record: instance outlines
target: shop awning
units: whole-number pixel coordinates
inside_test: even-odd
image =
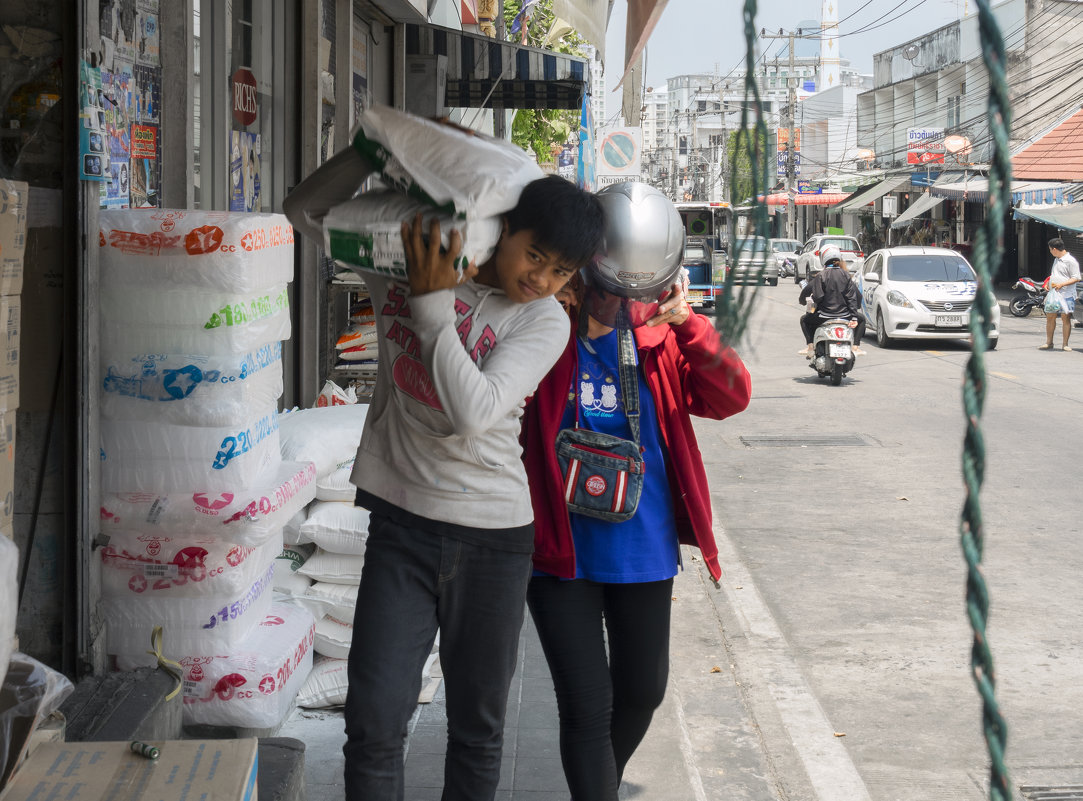
[[[930,193],[939,197],[970,202],[986,203],[988,199],[988,179],[980,175],[966,175],[962,173],[944,173],[930,188]],[[1011,181],[1011,199],[1014,204],[1062,204],[1070,202],[1075,191],[1074,185],[1061,182],[1031,181]]]
[[[925,193],[919,196],[914,202],[891,223],[891,228],[898,228],[903,227],[911,223],[915,218],[928,211],[934,208],[943,202],[944,198],[932,196],[931,194]]]
[[[795,205],[831,206],[849,197],[849,193],[796,193],[795,198]],[[765,196],[764,200],[767,205],[788,206],[788,200],[787,193],[773,193]]]
[[[445,105],[449,107],[491,108],[580,109],[590,76],[588,62],[576,57],[489,38],[481,35],[425,24],[406,24],[405,29],[406,55],[442,55],[447,57]]]
[[[910,182],[910,174],[888,177],[879,183],[852,194],[844,203],[840,203],[833,211],[855,211],[889,193],[904,188],[909,188]]]
[[[1061,229],[1079,232],[1083,232],[1083,202],[1057,206],[1042,205],[1033,207],[1019,206],[1014,209],[1014,219],[1030,218]]]

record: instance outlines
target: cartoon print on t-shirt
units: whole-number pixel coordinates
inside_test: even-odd
[[[619,404],[617,387],[611,375],[606,375],[602,377],[595,377],[584,371],[581,375],[580,388],[580,402],[582,409],[586,412],[609,414],[616,410]]]

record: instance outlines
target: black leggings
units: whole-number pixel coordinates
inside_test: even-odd
[[[526,597],[554,682],[560,720],[560,749],[563,766],[573,801],[615,801],[624,768],[647,731],[654,711],[663,701],[668,677],[670,620],[673,580],[632,584],[601,584],[585,580],[562,580],[551,577],[533,577]]]

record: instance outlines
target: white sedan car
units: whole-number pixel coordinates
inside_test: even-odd
[[[879,250],[867,257],[857,277],[863,312],[869,327],[875,330],[877,346],[888,348],[895,339],[945,339],[969,337],[970,310],[977,292],[977,279],[973,268],[960,253],[946,248],[926,247],[896,247]],[[1000,308],[993,300],[988,349],[996,348],[999,336]]]

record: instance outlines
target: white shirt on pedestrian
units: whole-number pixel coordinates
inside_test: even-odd
[[[1065,252],[1064,256],[1056,258],[1051,269],[1051,283],[1061,284],[1072,279],[1080,279],[1081,275],[1079,263],[1071,253]],[[1075,296],[1079,283],[1062,287],[1058,290],[1063,298],[1070,298]]]

